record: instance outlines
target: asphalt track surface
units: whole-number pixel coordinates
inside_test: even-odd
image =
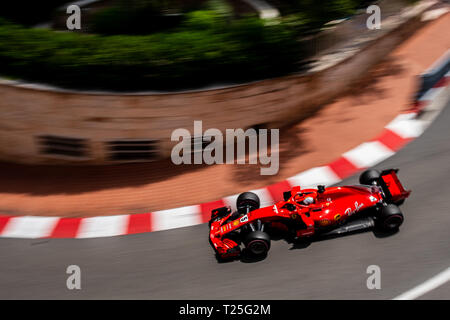
[[[296,248],[282,240],[272,242],[272,247],[267,258],[263,261],[253,262],[238,261],[218,264],[208,242],[208,229],[206,224],[165,231],[119,237],[77,240],[69,239],[32,240],[14,239],[0,239],[0,299],[231,299],[391,299],[427,280],[450,266],[450,102],[425,133],[376,168],[400,167],[400,178],[413,193],[403,206],[405,221],[399,232],[388,237],[378,237],[371,231],[313,243],[308,246]],[[81,290],[68,290],[66,286],[66,268],[73,264],[81,267]],[[366,285],[368,275],[366,271],[369,264],[381,267],[381,290],[369,290]],[[450,282],[420,297],[422,299],[450,299]],[[340,183],[341,184],[357,183],[357,175]]]

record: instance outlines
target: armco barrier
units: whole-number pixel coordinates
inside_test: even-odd
[[[445,55],[434,64],[426,71],[420,75],[420,84],[419,89],[416,96],[416,101],[420,99],[424,94],[426,92],[436,84],[446,74],[450,71],[450,50],[448,50]]]

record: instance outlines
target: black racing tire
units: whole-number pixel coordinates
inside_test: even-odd
[[[381,173],[378,170],[372,169],[364,171],[360,176],[359,179],[360,184],[367,185],[372,185],[374,181],[377,181],[380,177]]]
[[[250,211],[252,211],[260,208],[260,201],[259,196],[252,192],[245,192],[241,194],[237,198],[236,202],[236,206],[238,210],[238,211],[243,210],[248,207],[249,207]]]
[[[404,221],[404,217],[400,209],[397,205],[393,204],[389,204],[381,208],[377,217],[377,226],[380,230],[385,231],[392,231],[397,230]]]
[[[266,256],[270,248],[270,236],[266,232],[260,231],[252,231],[245,236],[244,243],[246,249],[251,255],[256,256]]]

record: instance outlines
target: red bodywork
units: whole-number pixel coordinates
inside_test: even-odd
[[[389,198],[389,202],[398,202],[403,200],[409,197],[411,190],[405,190],[403,186],[398,178],[397,174],[396,174],[398,170],[389,170],[383,172],[381,176],[381,184],[385,193]]]
[[[321,193],[316,189],[302,189],[298,186],[292,189],[290,198],[286,201],[281,201],[273,205],[255,210],[243,215],[237,215],[229,210],[228,214],[219,219],[212,220],[210,224],[210,241],[217,253],[224,258],[240,255],[240,248],[238,243],[228,236],[248,224],[259,221],[271,227],[288,230],[289,226],[293,226],[297,237],[308,237],[316,234],[318,230],[332,228],[343,223],[350,217],[359,212],[386,202],[398,202],[408,197],[411,192],[404,189],[396,174],[397,170],[390,170],[382,173],[381,180],[381,186],[360,185],[336,187],[328,187]],[[306,197],[314,197],[314,204],[304,205],[300,201]]]

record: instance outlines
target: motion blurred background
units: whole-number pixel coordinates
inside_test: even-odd
[[[450,17],[448,0],[105,0],[52,0],[29,2],[9,1],[0,5],[0,237],[14,238],[47,238],[41,242],[35,240],[1,239],[0,288],[0,298],[69,297],[62,278],[53,276],[72,262],[86,265],[92,285],[78,297],[109,298],[324,298],[390,298],[415,285],[414,279],[439,273],[448,263],[448,233],[444,228],[449,208],[433,191],[435,181],[447,180],[449,158],[440,158],[448,148],[448,109],[429,135],[387,162],[389,167],[402,165],[401,178],[413,191],[406,220],[406,232],[387,240],[361,235],[335,241],[336,245],[319,243],[296,253],[277,240],[271,264],[260,262],[253,268],[217,264],[205,236],[210,207],[235,194],[249,190],[261,190],[267,205],[282,194],[266,192],[291,187],[286,180],[310,169],[332,163],[345,173],[339,179],[350,177],[362,169],[343,160],[342,154],[379,135],[385,126],[400,113],[420,110],[422,94],[435,86],[448,84]],[[278,153],[281,168],[275,176],[261,176],[259,165],[176,165],[171,162],[171,133],[180,127],[192,131],[195,120],[203,120],[203,128],[281,129]],[[374,262],[388,270],[386,291],[366,291],[364,268]],[[96,220],[100,216],[146,222],[131,231],[128,222],[111,231],[102,229],[116,225]],[[73,3],[81,8],[81,29],[68,30],[66,23],[72,14],[65,11]],[[368,7],[375,3],[381,10],[381,28],[367,28]],[[78,240],[53,238],[102,237],[127,233],[143,233],[124,237]],[[208,146],[208,136],[193,136],[189,145]],[[55,225],[47,217],[69,218]],[[435,295],[448,298],[448,286]],[[423,211],[434,207],[424,224]],[[42,216],[43,224],[27,217]],[[217,272],[224,272],[224,278],[216,280]],[[202,212],[192,211],[206,203]],[[432,235],[417,243],[423,234]],[[356,183],[355,177],[343,182]],[[31,274],[40,269],[39,278]]]
[[[416,36],[431,21],[446,12],[448,4],[442,1],[382,0],[328,0],[317,3],[311,0],[185,0],[88,0],[73,2],[54,1],[28,3],[8,2],[0,7],[0,111],[0,159],[3,167],[5,187],[0,205],[4,213],[15,214],[85,216],[145,212],[215,200],[233,193],[278,182],[303,170],[329,162],[364,139],[370,139],[397,112],[411,107],[422,84],[418,76],[443,54],[447,46],[445,34],[423,36],[428,50],[408,49],[409,56],[392,53],[405,41]],[[202,120],[204,129],[217,128],[223,132],[228,128],[281,129],[279,148],[280,170],[276,176],[260,176],[259,166],[246,165],[236,166],[175,165],[169,160],[175,142],[170,139],[173,131],[179,128],[192,129],[195,120]],[[183,184],[195,186],[185,200],[177,199],[170,204],[164,200],[165,190],[184,191]],[[374,4],[380,9],[381,28],[369,28],[367,7]],[[66,12],[70,4],[80,7],[80,29],[67,30],[75,12]],[[207,146],[209,138],[201,135],[192,137],[191,145]],[[357,127],[365,128],[357,139],[352,133]],[[441,12],[433,18],[424,18],[428,12]],[[334,109],[328,120],[324,119],[324,111]],[[370,109],[377,118],[364,119]],[[24,204],[21,208],[16,207],[17,200]]]

